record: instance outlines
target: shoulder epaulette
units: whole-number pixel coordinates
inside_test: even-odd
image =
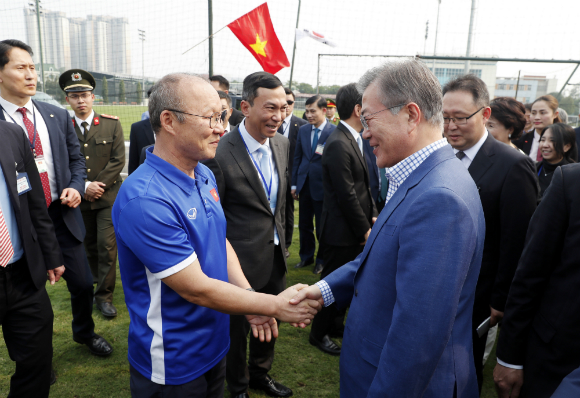
[[[100,116],[111,119],[117,120],[120,118],[117,116],[109,115],[105,114],[101,114]]]

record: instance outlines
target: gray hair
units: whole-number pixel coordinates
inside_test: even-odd
[[[568,115],[566,111],[562,108],[558,108],[559,116],[562,122],[563,123],[567,124],[568,122]]]
[[[418,105],[426,121],[433,126],[443,130],[442,99],[442,93],[440,84],[436,77],[423,62],[413,59],[409,60],[390,62],[369,70],[359,80],[357,88],[361,94],[373,83],[377,82],[381,95],[381,103],[388,108],[398,104],[407,104],[412,102]],[[396,116],[402,107],[391,108],[391,112]]]
[[[183,110],[185,103],[179,91],[179,85],[184,80],[206,80],[196,75],[188,73],[173,73],[165,76],[158,81],[151,89],[148,108],[150,116],[150,122],[155,133],[159,132],[161,128],[160,116],[163,111],[168,109]],[[179,123],[184,123],[186,119],[184,114],[176,112],[174,113]]]

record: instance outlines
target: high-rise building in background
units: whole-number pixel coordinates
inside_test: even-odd
[[[128,19],[105,16],[88,15],[86,19],[78,18],[67,18],[64,12],[43,10],[40,16],[40,27],[42,35],[43,52],[45,64],[51,64],[60,69],[80,68],[85,70],[103,73],[131,75],[131,45]],[[40,50],[36,12],[25,7],[24,10],[28,44],[33,48],[34,54],[33,61],[40,64]]]

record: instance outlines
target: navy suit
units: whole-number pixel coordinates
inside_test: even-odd
[[[292,186],[296,186],[296,192],[299,196],[299,205],[300,257],[302,261],[309,261],[314,258],[315,246],[313,216],[316,221],[316,232],[318,240],[321,231],[320,224],[324,194],[324,190],[322,178],[322,156],[313,152],[312,147],[311,135],[313,127],[311,124],[306,124],[299,128],[295,149],[292,176]],[[319,134],[318,145],[324,145],[327,139],[336,127],[327,120],[325,127]],[[319,248],[317,256],[317,263],[323,263],[323,256],[319,241]]]
[[[367,164],[369,175],[370,186],[371,192],[372,197],[377,207],[379,213],[382,209],[384,203],[379,204],[379,194],[380,196],[379,183],[380,178],[379,175],[379,169],[376,163],[376,156],[374,155],[372,147],[370,145],[369,140],[363,140],[363,149],[365,160]]]
[[[67,286],[71,295],[71,302],[73,317],[72,327],[74,335],[82,339],[89,338],[94,335],[94,323],[92,318],[93,280],[84,248],[83,243],[86,233],[80,209],[61,205],[58,199],[50,205],[48,211],[54,225],[57,238],[63,256],[62,263],[66,269],[63,277],[67,282]],[[81,155],[79,141],[73,126],[72,121],[67,111],[61,108],[42,102],[33,101],[34,105],[41,115],[48,129],[53,160],[56,183],[56,190],[60,195],[65,188],[75,188],[83,197],[85,192],[85,185],[86,173],[85,160]],[[5,120],[4,112],[0,112],[0,120]]]
[[[341,397],[414,397],[437,398],[445,397],[470,398],[478,396],[477,383],[472,353],[471,318],[476,286],[482,258],[485,227],[483,212],[477,189],[469,174],[454,155],[450,146],[444,146],[434,152],[409,175],[385,206],[374,225],[363,251],[355,260],[342,266],[325,278],[339,308],[350,307],[345,329],[340,360]]]

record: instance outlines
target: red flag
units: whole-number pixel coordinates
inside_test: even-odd
[[[265,72],[275,74],[284,67],[289,67],[290,65],[284,50],[280,42],[277,37],[272,24],[267,3],[266,2],[228,25],[228,26],[234,34],[241,42],[252,54],[260,64]]]

